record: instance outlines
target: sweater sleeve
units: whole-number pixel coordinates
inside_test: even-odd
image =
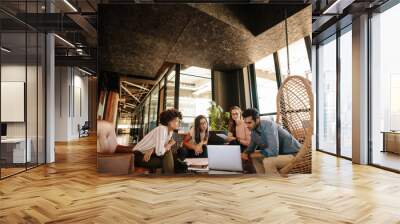
[[[261,148],[261,153],[265,155],[266,157],[277,156],[278,156],[279,150],[279,144],[278,129],[276,123],[272,122],[271,122],[267,124],[269,125],[264,126],[262,133],[262,137],[264,138],[267,143],[267,147],[262,149]]]
[[[164,155],[165,151],[165,143],[167,142],[168,138],[168,134],[166,128],[161,127],[160,126],[154,134],[156,134],[153,136],[155,141],[155,153],[157,156],[161,156]]]

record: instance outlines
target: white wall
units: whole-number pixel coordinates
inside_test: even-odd
[[[56,67],[55,98],[55,139],[57,141],[67,141],[79,138],[78,128],[78,124],[83,125],[88,119],[88,78],[81,72],[78,69],[70,67]]]
[[[7,64],[1,66],[1,81],[8,82],[13,81],[24,82],[26,83],[25,77],[26,75],[26,69],[25,65],[13,64]],[[25,122],[12,122],[7,124],[7,137],[25,137]],[[28,93],[27,94],[28,98],[36,98],[36,89],[28,88]],[[28,66],[27,69],[28,74],[36,73],[36,67]],[[35,119],[36,121],[36,114],[34,114],[34,118],[30,116],[33,114],[27,113],[28,121]],[[27,99],[28,103],[34,101],[31,99]],[[7,110],[7,108],[1,108],[1,110]],[[36,85],[36,82],[32,84]],[[29,90],[33,91],[31,92]],[[33,83],[28,83],[31,84]],[[36,103],[35,106],[36,108]]]

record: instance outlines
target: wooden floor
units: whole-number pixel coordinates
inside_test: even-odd
[[[295,175],[288,178],[269,178],[258,176],[228,177],[145,177],[122,176],[116,177],[97,174],[95,170],[96,144],[94,137],[79,141],[57,145],[55,164],[40,167],[0,181],[0,223],[158,223],[375,223],[400,223],[400,175],[372,167],[353,165],[349,161],[314,152],[313,175]]]
[[[386,167],[397,170],[400,170],[400,155],[398,154],[393,153],[389,152],[382,152],[378,150],[375,150],[373,156],[373,163],[378,165]]]

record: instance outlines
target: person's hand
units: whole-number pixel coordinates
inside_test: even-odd
[[[150,160],[151,156],[154,151],[154,149],[149,149],[151,150],[146,151],[144,155],[143,160],[144,162],[148,162]]]
[[[236,139],[236,138],[232,136],[228,136],[226,139],[227,142],[230,142]]]
[[[203,151],[202,144],[198,144],[197,146],[196,144],[195,150],[194,148],[195,154],[196,156],[200,155]]]
[[[259,158],[264,157],[263,154],[262,154],[258,151],[254,151],[256,152],[251,153],[250,157],[253,158]]]
[[[171,150],[172,145],[168,144],[165,145],[165,150],[166,152],[170,150]]]
[[[176,141],[175,140],[171,138],[170,142],[169,140],[169,145],[172,146],[176,144]]]
[[[249,160],[249,158],[248,154],[243,152],[242,154],[241,152],[241,156],[242,160],[247,160],[245,161]]]

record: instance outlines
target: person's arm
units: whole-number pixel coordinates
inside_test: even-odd
[[[251,140],[248,147],[247,148],[244,152],[244,153],[249,154],[254,152],[256,148],[256,145],[252,139]]]
[[[203,149],[202,151],[202,146],[201,142],[200,144],[193,144],[189,141],[194,137],[191,136],[191,132],[190,132],[186,134],[183,141],[183,146],[187,149],[192,150],[196,152],[196,154],[198,154],[202,153]]]
[[[174,144],[176,143],[175,140],[174,140],[171,138],[168,143],[165,144],[165,147],[166,151],[169,151]]]
[[[206,137],[203,141],[202,143],[205,145],[209,144],[208,143],[208,138],[210,137]]]
[[[267,143],[267,147],[261,148],[261,152],[264,156],[269,157],[274,156],[278,156],[279,152],[279,143],[278,128],[275,122],[271,122],[267,124],[269,125],[264,126],[262,132],[262,136],[261,136]]]
[[[251,133],[249,129],[245,128],[244,134],[245,132],[245,138],[241,139],[239,139],[239,143],[244,146],[248,146],[247,147],[250,145],[251,139]]]
[[[158,128],[154,134],[155,144],[155,154],[158,156],[162,156],[166,152],[165,143],[167,141],[168,135],[167,130],[164,128]]]
[[[233,133],[229,132],[228,131],[228,136],[225,140],[226,142],[230,142],[234,140],[236,140],[236,139],[233,135]]]
[[[190,142],[190,141],[192,138],[191,134],[190,133],[189,131],[187,134],[185,134],[183,141],[183,146],[187,149],[193,150],[195,149],[195,145]]]

